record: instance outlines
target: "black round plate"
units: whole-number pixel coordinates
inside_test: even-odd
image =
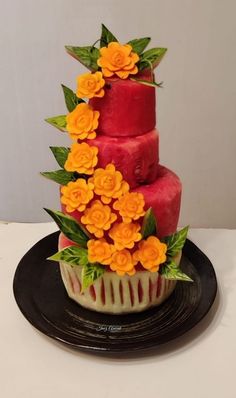
[[[167,301],[160,306],[137,314],[121,315],[109,315],[94,312],[83,308],[68,297],[60,276],[60,272],[57,263],[45,259],[57,251],[58,232],[47,236],[34,245],[25,255],[18,265],[14,278],[13,288],[16,301],[23,314],[30,323],[46,335],[75,348],[100,353],[124,353],[138,351],[156,347],[173,339],[183,334],[194,326],[207,314],[215,299],[217,288],[216,276],[211,262],[191,241],[187,240],[183,252],[181,267],[194,281],[194,283],[184,282],[178,282],[174,291]]]

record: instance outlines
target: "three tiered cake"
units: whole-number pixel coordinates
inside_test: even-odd
[[[115,314],[137,312],[162,303],[172,293],[177,280],[192,281],[180,268],[181,252],[186,239],[188,228],[177,231],[181,196],[181,183],[178,177],[167,168],[159,164],[159,134],[156,128],[156,110],[155,91],[160,85],[155,82],[153,70],[159,63],[166,52],[165,48],[154,48],[144,51],[151,38],[134,39],[122,45],[103,24],[99,48],[94,46],[78,47],[66,46],[67,52],[87,67],[90,71],[78,76],[76,93],[64,85],[62,86],[69,114],[46,119],[52,125],[67,133],[73,141],[71,147],[50,147],[61,169],[56,171],[41,173],[46,177],[60,184],[62,211],[46,210],[53,218],[61,230],[59,241],[59,251],[49,259],[59,262],[63,282],[69,296],[79,304],[92,310]]]

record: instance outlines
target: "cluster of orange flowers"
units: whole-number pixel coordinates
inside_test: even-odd
[[[145,203],[143,194],[135,192],[129,192],[129,185],[123,178],[122,174],[117,170],[113,164],[108,164],[105,169],[96,167],[98,162],[98,148],[83,142],[79,144],[76,140],[95,139],[98,125],[99,113],[86,103],[80,103],[66,118],[68,135],[77,142],[72,144],[71,149],[64,167],[66,171],[81,173],[90,176],[87,181],[83,178],[79,178],[75,181],[69,183],[61,188],[61,201],[65,206],[67,212],[72,212],[76,210],[83,213],[81,220],[89,232],[97,238],[88,241],[88,258],[91,263],[97,262],[109,266],[112,271],[116,271],[118,275],[134,275],[136,266],[139,261],[144,268],[152,272],[156,272],[160,264],[166,261],[166,245],[160,242],[156,236],[151,236],[142,241],[141,226],[136,221],[145,215],[144,207]],[[100,49],[100,57],[97,62],[103,72],[85,73],[77,78],[78,85],[76,95],[81,98],[103,97],[105,81],[103,77],[109,77],[115,74],[122,79],[138,72],[136,64],[140,57],[134,52],[129,44],[123,45],[113,41],[108,46]],[[138,241],[138,249],[134,248]]]

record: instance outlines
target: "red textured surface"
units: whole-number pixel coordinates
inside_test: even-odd
[[[131,304],[133,307],[134,303],[134,294],[132,285],[129,279],[128,283],[129,287],[130,297]]]
[[[115,137],[130,136],[128,137],[141,135],[153,129],[156,124],[155,101],[155,88],[132,81],[129,79],[124,80],[117,78],[106,78],[105,93],[104,97],[100,98],[95,97],[89,100],[92,107],[100,112],[99,123],[97,133],[99,133]]]
[[[58,249],[61,250],[69,246],[79,246],[76,243],[70,240],[62,233],[60,233],[58,243]]]
[[[123,175],[124,180],[128,182],[131,188],[134,188],[142,184],[152,183],[156,179],[159,160],[159,135],[156,129],[154,129],[146,134],[136,137],[122,137],[120,138],[104,136],[97,136],[97,138],[93,140],[89,140],[89,144],[94,145],[99,148],[98,157],[98,167],[105,168],[108,163],[113,163],[116,167]]]
[[[170,170],[163,166],[159,165],[158,168],[158,175],[156,180],[152,184],[144,185],[134,189],[133,191],[142,193],[144,196],[147,210],[151,206],[157,219],[158,233],[158,237],[163,237],[171,234],[176,232],[177,227],[178,223],[181,199],[181,194],[182,186],[180,181],[177,175]]]
[[[138,286],[138,294],[139,302],[141,303],[143,299],[143,289],[141,281],[139,279]]]
[[[119,286],[119,290],[121,302],[122,305],[124,301],[123,292],[123,286],[120,280]]]
[[[92,284],[89,288],[90,294],[94,302],[96,299],[96,292],[93,285]]]

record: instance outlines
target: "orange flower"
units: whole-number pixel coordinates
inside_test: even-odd
[[[135,223],[125,223],[121,222],[123,223],[115,223],[109,233],[109,236],[113,239],[115,247],[117,250],[121,250],[125,248],[130,248],[130,249],[134,247],[135,242],[141,240],[141,235],[139,232],[140,228],[141,228],[139,224]]]
[[[78,179],[74,182],[69,182],[65,187],[64,185],[61,189],[62,196],[61,199],[61,203],[65,204],[66,206],[66,211],[69,212],[73,212],[74,210],[83,211],[88,203],[92,199],[94,195],[93,190],[94,186],[90,183],[86,183],[85,179]]]
[[[141,217],[144,216],[145,212],[143,208],[145,204],[144,198],[143,194],[135,192],[131,192],[133,193],[127,193],[120,197],[113,205],[114,209],[119,211],[119,213],[122,217],[124,223],[128,223]]]
[[[81,222],[86,225],[87,230],[91,233],[92,233],[98,238],[100,238],[104,236],[104,230],[106,230],[110,229],[111,225],[117,218],[116,214],[112,213],[110,207],[106,205],[103,205],[101,201],[97,200],[96,200],[92,202],[91,207],[86,209],[81,219]]]
[[[94,170],[94,168],[96,165],[98,161],[97,155],[98,153],[98,148],[94,146],[91,146],[86,143],[80,143],[82,144],[75,143],[71,145],[71,150],[65,163],[64,167],[66,171],[72,172],[74,171],[79,173],[90,174],[88,175],[93,174]]]
[[[103,88],[105,84],[105,81],[101,72],[97,72],[93,73],[86,73],[81,75],[77,77],[77,83],[78,85],[76,95],[80,98],[84,98],[103,97],[104,95],[104,90]]]
[[[98,262],[101,264],[105,265],[109,265],[111,261],[111,257],[114,251],[114,246],[106,242],[105,239],[100,239],[96,240],[89,240],[87,244],[88,250],[88,259],[90,263]]]
[[[66,120],[67,124],[66,128],[69,133],[71,138],[75,140],[80,139],[78,140],[89,139],[93,139],[97,136],[95,131],[98,126],[98,119],[100,114],[98,111],[94,111],[92,107],[85,103],[79,103],[73,111],[66,116]]]
[[[142,240],[139,244],[139,250],[136,251],[133,256],[134,256],[135,260],[140,261],[143,267],[148,270],[152,272],[155,272],[159,270],[159,265],[165,262],[166,260],[166,256],[167,246],[166,244],[161,242],[158,238],[154,236],[150,236],[146,240]]]
[[[122,174],[118,171],[116,171],[114,164],[108,164],[105,169],[99,168],[95,170],[93,177],[91,177],[88,181],[94,184],[94,191],[96,194],[101,196],[101,200],[106,204],[110,203],[113,198],[118,198],[129,190],[129,184],[123,180]]]
[[[125,275],[126,272],[129,275],[134,275],[136,271],[134,267],[137,263],[134,259],[131,254],[127,249],[124,249],[120,251],[116,251],[112,256],[110,264],[110,267],[112,271],[116,271],[117,274],[121,276]]]
[[[108,47],[101,47],[100,52],[101,57],[97,60],[97,64],[102,68],[102,72],[105,77],[109,77],[115,74],[122,79],[126,79],[130,74],[136,74],[138,71],[138,67],[134,64],[139,61],[139,57],[137,53],[132,52],[132,47],[128,44],[122,45],[117,42],[112,42],[108,44]]]

